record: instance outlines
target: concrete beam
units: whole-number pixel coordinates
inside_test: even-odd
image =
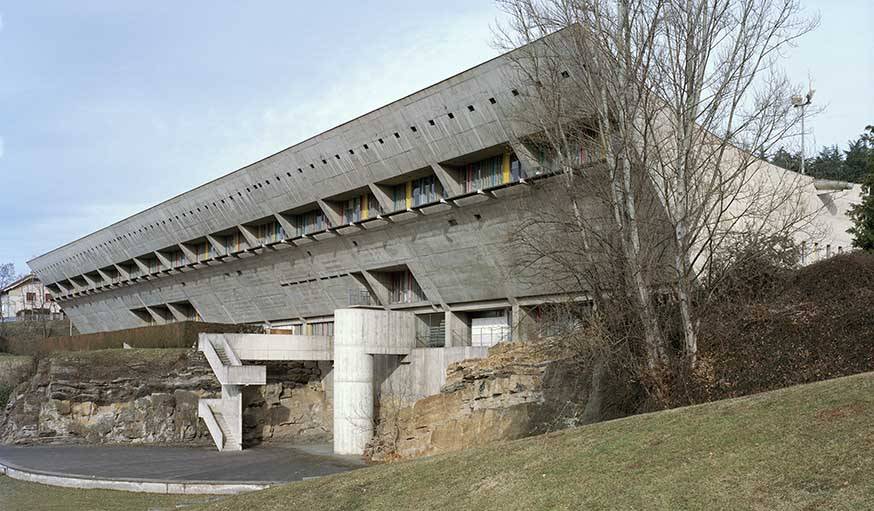
[[[171,263],[170,259],[165,256],[160,252],[155,250],[154,254],[167,271],[173,268],[172,261]]]
[[[342,217],[341,213],[337,207],[323,200],[318,200],[317,202],[319,207],[329,221],[331,228],[335,228],[341,225],[345,224]]]
[[[140,270],[143,275],[147,275],[151,273],[148,266],[142,262],[139,258],[135,257],[131,258]]]
[[[294,238],[296,229],[294,225],[281,213],[276,213],[273,215],[277,221],[282,227],[285,232],[285,238],[287,239]]]
[[[177,321],[184,321],[188,320],[185,314],[180,311],[174,304],[168,303],[167,306],[171,313]]]
[[[453,169],[436,162],[430,164],[436,176],[449,196],[461,195],[464,191],[463,183],[457,178],[457,172]]]
[[[113,265],[118,272],[122,279],[126,280],[130,280],[130,276],[129,272],[117,264],[113,264]]]
[[[331,343],[331,337],[321,336],[263,334],[200,334],[199,338],[209,340],[217,336],[223,336],[231,348],[241,360],[333,360],[333,349]]]
[[[523,142],[518,140],[510,142],[510,144],[516,156],[522,165],[524,171],[529,176],[539,173],[541,169],[541,166],[538,159],[528,148]]]
[[[382,211],[387,213],[392,211],[394,208],[393,201],[384,186],[372,183],[369,183],[368,186],[380,205]]]
[[[197,262],[197,254],[189,248],[183,243],[176,244],[179,248],[185,255],[189,263],[189,264],[193,264]]]
[[[216,238],[211,235],[207,234],[205,236],[208,241],[213,247],[219,256],[225,256],[229,254],[227,248],[222,245]]]
[[[261,246],[261,242],[249,228],[239,223],[236,227],[247,241],[250,248],[253,249]]]

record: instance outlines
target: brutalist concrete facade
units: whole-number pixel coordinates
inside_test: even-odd
[[[529,148],[520,143],[519,128],[510,121],[513,111],[524,106],[505,56],[487,62],[346,123],[41,256],[28,263],[39,278],[49,286],[81,333],[111,330],[194,317],[213,322],[287,325],[330,320],[334,310],[352,305],[363,296],[368,304],[444,316],[446,345],[463,345],[470,328],[464,317],[470,310],[515,310],[539,302],[554,291],[521,275],[509,237],[525,214],[521,202],[545,199],[542,189],[527,185],[542,172]],[[473,189],[465,182],[464,165],[491,157],[518,160],[522,171],[490,187]],[[407,181],[432,175],[443,189],[442,196],[425,204],[398,206],[392,191]],[[342,205],[348,198],[369,195],[379,213],[354,222],[345,221]],[[411,300],[391,300],[391,274],[408,271],[422,290]],[[296,233],[295,216],[310,210],[323,214],[332,226],[301,235]],[[263,238],[258,229],[272,221],[283,229],[279,236]],[[225,238],[240,241],[228,251]]]

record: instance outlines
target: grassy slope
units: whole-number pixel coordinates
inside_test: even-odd
[[[164,511],[175,510],[182,506],[206,502],[221,497],[200,496],[173,496],[103,490],[81,490],[55,487],[19,481],[0,475],[0,510],[7,511]]]
[[[874,509],[874,372],[747,397],[634,417],[448,455],[374,467],[220,500],[204,508],[213,511],[244,511],[294,509],[377,509],[381,510],[532,509]]]

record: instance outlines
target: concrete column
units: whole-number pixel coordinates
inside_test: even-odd
[[[362,454],[366,445],[372,439],[374,424],[374,404],[375,386],[374,355],[407,355],[412,351],[415,341],[415,317],[413,313],[375,309],[335,309],[333,391],[334,441],[334,452],[338,454]]]
[[[512,340],[525,342],[533,339],[536,335],[537,327],[537,323],[530,313],[530,309],[517,305],[513,305],[512,310]]]
[[[450,310],[445,310],[445,347],[471,346],[471,336],[470,327],[467,321],[466,313],[460,312],[454,312]]]
[[[365,353],[364,346],[351,344],[341,347],[336,343],[339,337],[335,334],[334,400],[333,404],[334,426],[333,436],[334,452],[338,454],[362,454],[367,443],[372,438],[374,423],[374,374],[373,355]]]

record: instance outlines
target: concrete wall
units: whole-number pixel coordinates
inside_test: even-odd
[[[488,347],[450,347],[446,348],[416,348],[406,357],[397,357],[383,361],[378,371],[382,377],[378,390],[378,397],[383,398],[391,398],[407,404],[428,396],[439,394],[442,387],[446,381],[446,369],[450,364],[468,359],[483,358],[488,354]]]

